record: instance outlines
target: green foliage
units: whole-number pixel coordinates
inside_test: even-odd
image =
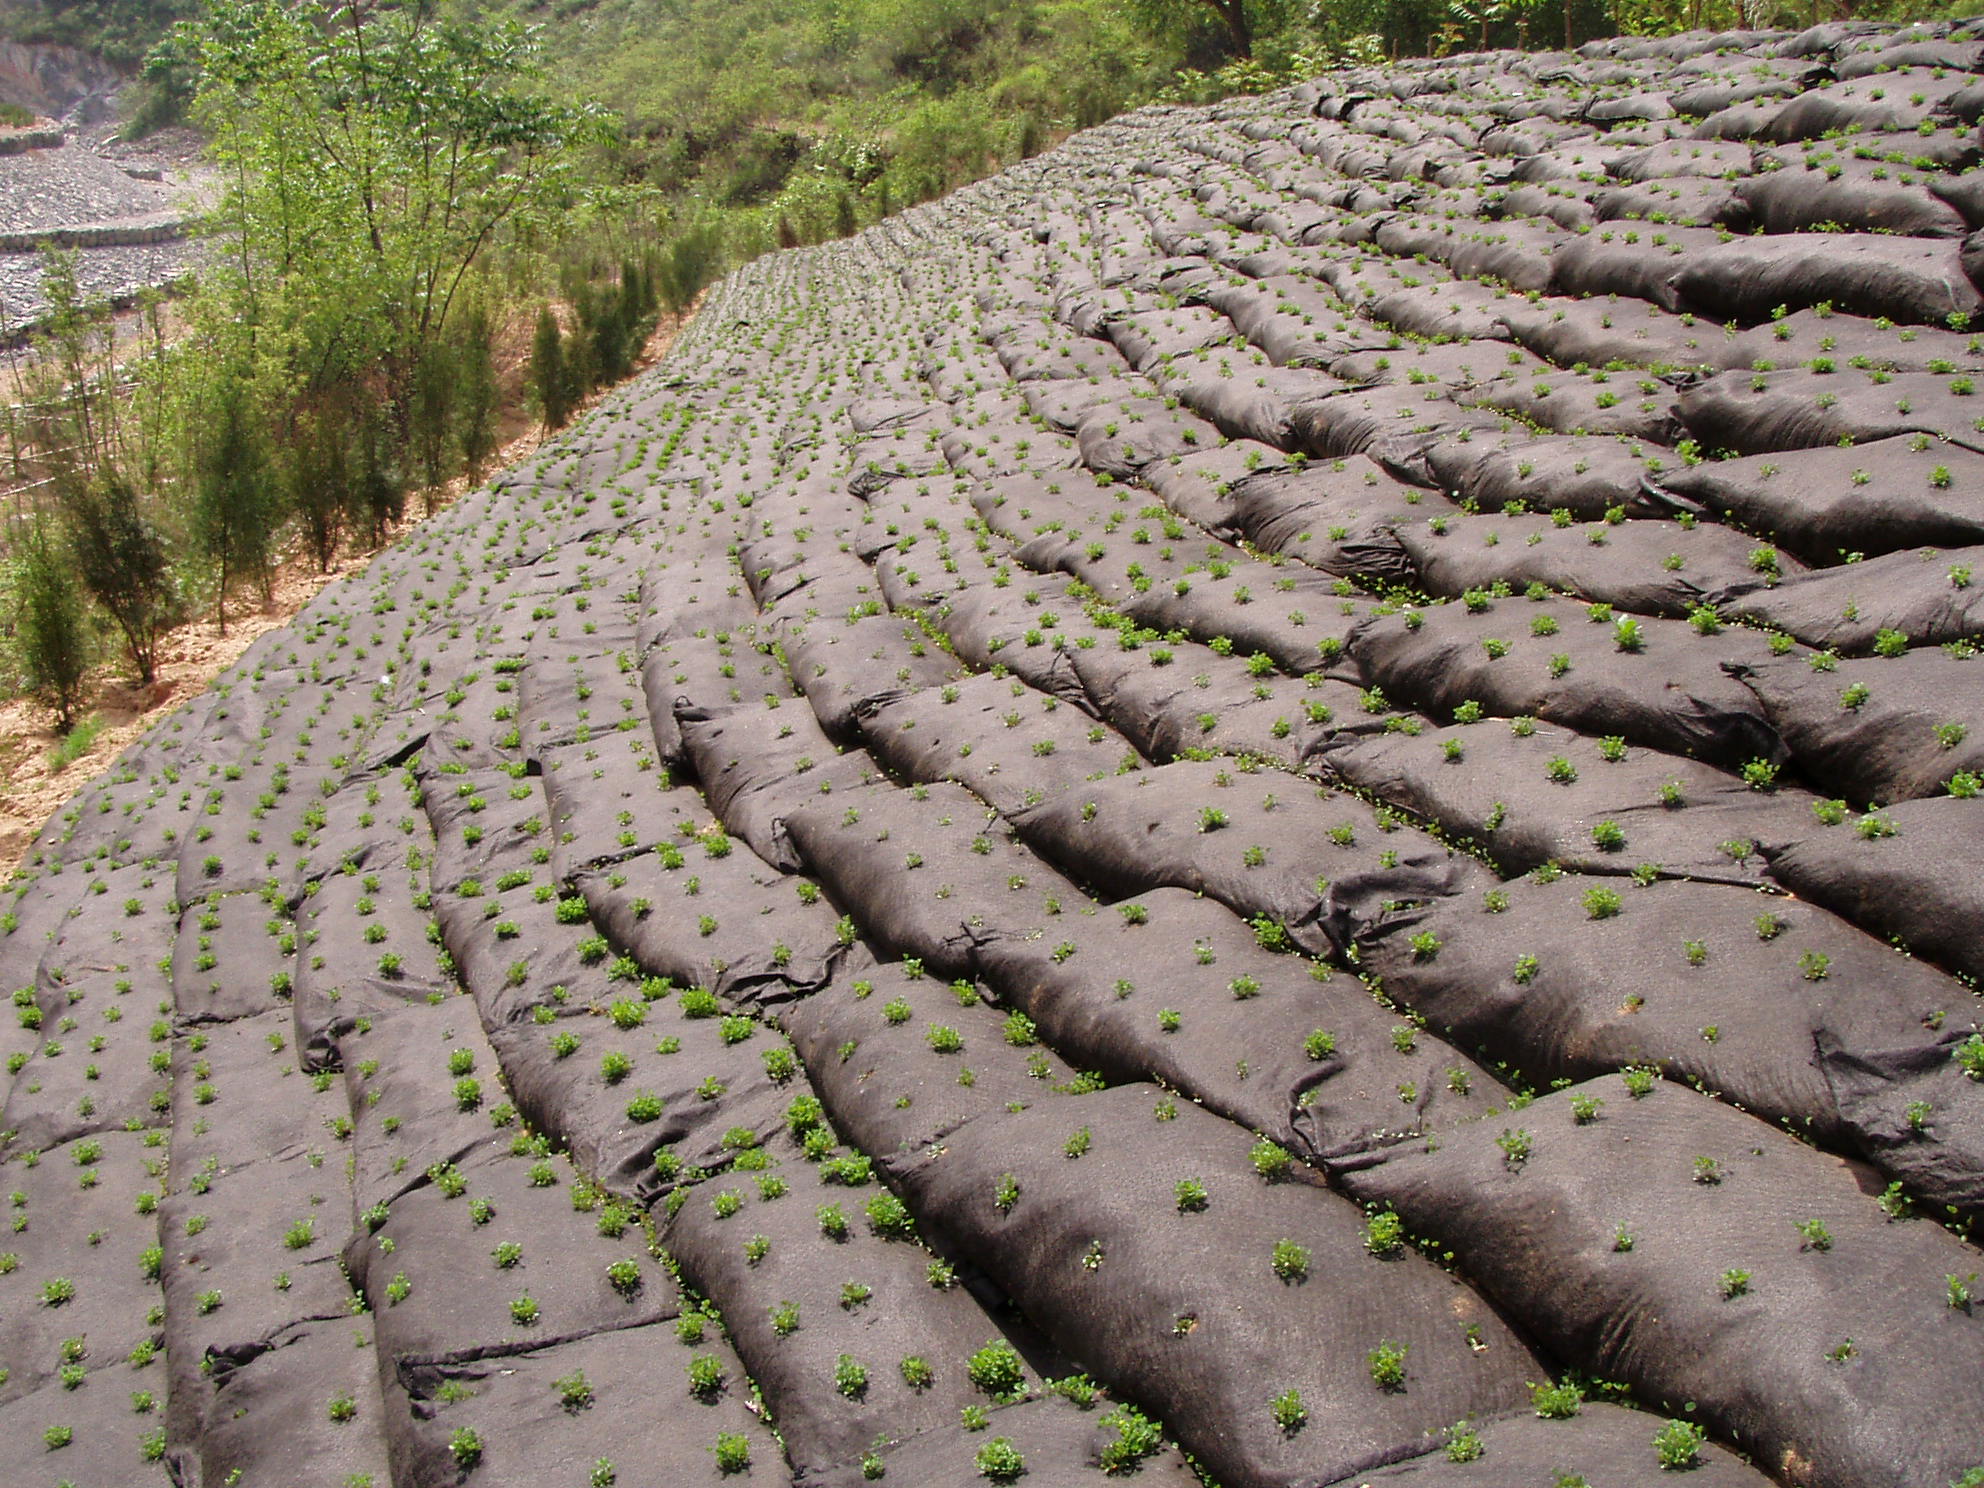
[[[12,566],[12,587],[15,599],[14,636],[15,659],[24,682],[49,705],[61,730],[68,731],[75,722],[91,657],[90,637],[82,601],[50,532],[37,528],[20,545]]]

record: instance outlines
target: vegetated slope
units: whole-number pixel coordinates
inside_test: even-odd
[[[182,1483],[1088,1482],[1137,1465],[1146,1481],[1262,1485],[1545,1482],[1878,1485],[1975,1482],[1984,1350],[1969,1226],[1984,1206],[1984,1043],[1974,994],[1980,696],[1970,611],[1984,523],[1970,255],[1980,43],[1832,25],[1799,35],[1693,36],[1341,73],[1264,100],[1141,112],[845,242],[764,259],[724,282],[660,370],[310,606],[51,823],[8,919],[10,1248],[0,1287],[5,1480]]]

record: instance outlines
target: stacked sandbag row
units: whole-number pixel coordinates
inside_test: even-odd
[[[849,241],[762,260],[719,285],[662,370],[315,601],[49,825],[0,932],[14,1004],[4,1114],[17,1235],[0,1270],[0,1408],[16,1417],[13,1481],[559,1482],[1170,1482],[1563,1481],[1833,1484],[1951,1482],[1984,1465],[1984,1439],[1936,1401],[1984,1381],[1966,1226],[1984,1204],[1984,1040],[1969,987],[1970,591],[1976,520],[1968,231],[1979,43],[1968,28],[1846,25],[1355,68],[1266,99],[1145,110]]]

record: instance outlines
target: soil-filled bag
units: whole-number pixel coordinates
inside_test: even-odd
[[[1005,813],[1076,787],[1084,782],[1141,766],[1143,760],[1126,738],[1078,708],[1015,679],[981,674],[942,687],[914,692],[865,714],[859,722],[870,752],[903,778],[924,783],[953,779]]]
[[[1576,520],[1598,520],[1617,510],[1627,515],[1653,515],[1658,511],[1647,490],[1648,483],[1681,463],[1671,450],[1640,441],[1595,435],[1556,435],[1538,438],[1518,430],[1496,438],[1479,431],[1472,438],[1429,441],[1402,463],[1380,446],[1372,453],[1396,475],[1451,492],[1458,501],[1491,510],[1567,512]]]
[[[1431,502],[1422,490],[1398,482],[1365,457],[1358,456],[1250,476],[1235,485],[1232,495],[1233,525],[1257,548],[1289,557],[1333,575],[1385,579],[1403,578],[1411,571],[1392,529],[1419,519]]]
[[[999,1330],[962,1286],[932,1287],[929,1254],[917,1244],[914,1220],[856,1158],[812,1165],[799,1156],[796,1145],[781,1141],[763,1150],[773,1161],[754,1173],[735,1172],[689,1191],[663,1227],[664,1243],[687,1282],[714,1304],[750,1378],[778,1422],[788,1461],[801,1480],[842,1463],[857,1461],[878,1436],[911,1435],[956,1422],[961,1409],[984,1398],[968,1374],[971,1358]]]
[[[355,1350],[348,1320],[300,1324],[246,1347],[214,1355],[209,1377],[213,1394],[211,1418],[198,1437],[166,1455],[184,1481],[224,1482],[237,1472],[242,1482],[273,1479],[305,1488],[340,1488],[361,1476],[391,1481],[377,1369],[370,1350]],[[98,1477],[69,1460],[62,1467],[78,1481],[129,1481],[129,1448],[121,1443],[116,1465]],[[337,1398],[351,1402],[352,1412],[340,1421],[327,1408]],[[33,1440],[36,1456],[46,1455],[38,1435],[8,1433],[16,1440]],[[31,1482],[25,1463],[18,1472],[0,1465],[13,1481]]]
[[[1754,322],[1768,318],[1780,305],[1795,310],[1826,303],[1848,313],[1912,324],[1941,325],[1954,313],[1975,317],[1984,309],[1984,299],[1965,275],[1956,245],[1946,240],[1799,232],[1701,245],[1670,269],[1667,280],[1673,300],[1718,318]]]
[[[708,711],[761,703],[769,696],[790,697],[794,693],[788,675],[774,657],[756,649],[755,626],[663,643],[645,656],[641,671],[647,714],[660,760],[673,766],[684,758],[675,711],[682,705]]]
[[[789,633],[784,640],[785,655],[794,683],[803,690],[829,737],[846,742],[856,740],[855,715],[862,706],[953,679],[957,670],[949,657],[925,637],[913,620],[882,614],[875,614],[844,622],[837,617],[816,619]]]
[[[1935,794],[1882,807],[1869,830],[1814,824],[1804,836],[1770,852],[1770,876],[1786,888],[1963,975],[1984,979],[1984,949],[1974,932],[1984,914],[1984,800]]]
[[[1817,358],[1830,358],[1834,365],[1896,373],[1954,369],[1974,371],[1984,364],[1984,341],[1974,334],[1853,317],[1823,305],[1783,316],[1723,339],[1724,367],[1763,371],[1809,365]]]
[[[1717,245],[1721,235],[1711,229],[1625,223],[1602,226],[1567,243],[1551,257],[1553,294],[1580,298],[1610,296],[1649,302],[1667,312],[1681,309],[1681,292],[1674,283],[1677,272]]]
[[[1062,916],[1077,917],[1092,907],[1085,893],[1016,841],[991,809],[961,787],[943,783],[906,789],[885,784],[850,790],[794,813],[784,824],[803,860],[871,942],[902,955],[917,957],[943,976],[969,974],[973,933],[986,928],[1050,934]]]
[[[1212,1110],[1325,1165],[1359,1161],[1368,1150],[1423,1133],[1482,1109],[1501,1089],[1472,1060],[1385,1012],[1357,981],[1317,962],[1264,948],[1255,930],[1218,904],[1177,889],[1162,889],[1116,905],[1069,940],[1052,945],[1019,937],[987,936],[977,950],[981,975],[1022,1018],[1011,1026],[1016,1036],[1038,1035],[1068,1059],[1113,1081],[1157,1080]]]
[[[1095,638],[1098,631],[1068,592],[1068,580],[1060,575],[1034,575],[1022,568],[1007,572],[1003,583],[981,585],[950,596],[928,613],[931,622],[942,632],[961,661],[978,670],[1000,664],[1038,690],[1073,702],[1082,694],[1069,662],[1069,649],[1083,637]]]
[[[1810,1488],[1912,1488],[1956,1480],[1980,1460],[1975,1424],[1944,1402],[1984,1390],[1984,1328],[1950,1301],[1945,1278],[1978,1271],[1980,1254],[1931,1221],[1893,1222],[1875,1198],[1881,1183],[1856,1164],[1821,1153],[1735,1108],[1664,1081],[1637,1098],[1621,1078],[1609,1077],[1540,1098],[1524,1111],[1444,1133],[1435,1152],[1395,1149],[1382,1164],[1345,1177],[1356,1197],[1394,1207],[1410,1231],[1449,1249],[1488,1295],[1522,1309],[1540,1342],[1571,1366],[1630,1386],[1639,1399],[1695,1403],[1693,1418],[1716,1436]]]
[[[1160,760],[1199,756],[1198,751],[1258,757],[1293,769],[1332,725],[1344,726],[1364,720],[1356,689],[1312,673],[1298,680],[1275,671],[1255,672],[1248,664],[1194,645],[1116,650],[1093,649],[1074,652],[1073,669],[1083,686],[1088,706],[1129,739],[1145,757]]]
[[[1361,1477],[1358,1482],[1407,1488],[1520,1488],[1583,1479],[1620,1488],[1672,1488],[1676,1470],[1667,1466],[1655,1440],[1667,1426],[1666,1419],[1651,1412],[1552,1395],[1547,1416],[1535,1409],[1456,1427],[1442,1450]],[[1725,1447],[1704,1441],[1685,1470],[1688,1488],[1762,1488],[1774,1481]]]
[[[1672,411],[1673,389],[1652,375],[1563,373],[1544,369],[1537,375],[1470,390],[1462,400],[1519,416],[1531,425],[1566,434],[1592,434],[1641,439],[1671,448],[1684,434]]]
[[[838,790],[855,788],[881,776],[873,760],[859,749],[843,751],[804,705],[791,703],[728,709],[713,713],[691,707],[677,710],[684,755],[694,771],[712,815],[775,869],[791,870],[797,863],[777,828],[778,820],[791,811]]]
[[[1918,1193],[1969,1212],[1984,1193],[1984,1086],[1964,1093],[1949,1082],[1969,1000],[1958,983],[1814,906],[1704,884],[1610,885],[1575,876],[1509,884],[1494,903],[1453,901],[1402,912],[1366,939],[1361,956],[1390,994],[1468,1050],[1522,1072],[1532,1082],[1583,1078],[1635,1064],[1661,1067],[1830,1148],[1865,1156]],[[1893,1141],[1881,1104],[1897,1115],[1917,1098],[1943,1106],[1959,1100],[1905,1147]],[[1834,1086],[1840,1060],[1866,1071],[1851,1111]]]
[[[555,876],[567,880],[587,869],[607,865],[694,834],[708,825],[708,808],[696,789],[674,785],[670,771],[659,768],[645,730],[631,729],[612,732],[595,741],[568,745],[541,756],[539,781],[552,834],[552,868]]]
[[[1300,947],[1318,956],[1342,949],[1386,904],[1469,892],[1492,880],[1488,870],[1388,812],[1297,777],[1220,762],[1183,761],[1103,782],[1029,809],[1014,817],[1015,828],[1028,843],[1103,894],[1123,896],[1168,886],[1206,894],[1243,916],[1274,921]]]
[[[986,1410],[987,1424],[977,1429],[954,1422],[904,1439],[891,1433],[874,1449],[884,1477],[930,1488],[980,1488],[987,1480],[987,1467],[1003,1473],[1016,1463],[1027,1488],[1106,1488],[1131,1472],[1140,1488],[1199,1488],[1202,1480],[1172,1443],[1153,1432],[1140,1412],[1133,1417],[1097,1399],[1085,1406],[1060,1396],[1037,1396]],[[877,1476],[859,1461],[804,1481],[806,1488],[859,1488]]]
[[[1984,769],[1984,669],[1963,656],[1921,648],[1901,654],[1831,663],[1829,658],[1794,655],[1732,663],[1726,669],[1754,695],[1798,770],[1820,790],[1836,793],[1859,805],[1940,794],[1954,774]]]
[[[967,1120],[1051,1100],[1071,1087],[1077,1075],[1026,1021],[992,1009],[969,982],[946,983],[914,967],[891,963],[854,970],[810,998],[781,1011],[782,1023],[838,1133],[863,1151],[883,1158],[912,1153],[938,1142]],[[1071,1045],[1068,1057],[1088,1061],[1088,1051]]]
[[[1299,565],[1276,566],[1231,547],[1209,561],[1194,563],[1174,552],[1142,561],[1143,574],[1118,587],[1089,581],[1139,625],[1160,632],[1181,631],[1205,645],[1220,642],[1247,656],[1264,652],[1283,670],[1300,675],[1336,651],[1350,626],[1345,612],[1350,603],[1336,595],[1334,580]]]
[[[1973,576],[1984,563],[1984,548],[1937,549],[1925,546],[1831,568],[1792,574],[1780,585],[1741,582],[1710,600],[1726,616],[1754,621],[1787,633],[1809,645],[1848,654],[1865,653],[1899,635],[1910,645],[1937,645],[1970,639],[1984,632],[1984,584],[1973,583]]]
[[[1394,535],[1416,571],[1420,587],[1437,596],[1458,597],[1470,590],[1490,590],[1499,582],[1520,590],[1535,582],[1576,598],[1606,603],[1629,613],[1684,617],[1713,595],[1761,581],[1754,568],[1756,541],[1719,524],[1631,521],[1567,524],[1542,515],[1441,513],[1399,526]],[[1771,560],[1773,574],[1796,570],[1779,554]]]
[[[1746,455],[1847,444],[1863,444],[1908,435],[1926,435],[1935,443],[1984,452],[1984,400],[1977,396],[1973,377],[1935,373],[1863,374],[1856,369],[1839,372],[1828,362],[1826,368],[1803,368],[1767,373],[1720,373],[1683,392],[1677,404],[1679,416],[1702,445]]]
[[[1227,1488],[1283,1488],[1337,1480],[1423,1451],[1458,1418],[1515,1408],[1542,1367],[1478,1297],[1410,1249],[1367,1249],[1364,1217],[1356,1206],[1296,1175],[1275,1183],[1256,1172],[1247,1131],[1149,1085],[1132,1085],[962,1127],[939,1150],[893,1168],[909,1206],[934,1240],[969,1254],[1087,1373],[1155,1416],[1180,1423],[1179,1443]]]
[[[1681,506],[1705,507],[1772,536],[1788,550],[1816,563],[1836,563],[1849,554],[1879,555],[1919,545],[1960,545],[1984,542],[1984,457],[1958,446],[1938,444],[1921,434],[1850,447],[1809,448],[1702,464],[1666,471],[1657,483],[1659,495]]]
[[[1789,168],[1769,171],[1735,184],[1732,194],[1748,212],[1748,222],[1770,235],[1820,230],[1887,233],[1916,238],[1959,239],[1969,230],[1961,214],[1922,184],[1908,184],[1891,178],[1882,166],[1848,170],[1811,161],[1803,169]]]
[[[1687,758],[1528,721],[1512,725],[1496,720],[1406,732],[1338,733],[1312,753],[1309,762],[1353,786],[1472,843],[1508,875],[1550,862],[1584,873],[1626,874],[1651,866],[1662,875],[1754,885],[1763,881],[1762,854],[1804,836],[1813,824],[1812,795],[1788,788],[1761,792],[1736,775]]]
[[[605,1463],[622,1485],[658,1469],[682,1488],[734,1488],[737,1483],[788,1477],[778,1440],[764,1422],[733,1352],[710,1319],[663,1321],[567,1339],[547,1338],[533,1348],[404,1360],[387,1394],[394,1441],[394,1482],[413,1488],[453,1488],[476,1479],[525,1484],[583,1483]],[[459,1434],[470,1431],[477,1447],[471,1471],[464,1472]],[[714,1370],[716,1387],[698,1392],[692,1383]],[[720,1438],[728,1447],[727,1460],[713,1455]]]
[[[1487,600],[1372,618],[1358,628],[1347,647],[1346,662],[1363,682],[1381,689],[1388,698],[1447,718],[1470,700],[1492,715],[1531,716],[1600,737],[1611,736],[1734,770],[1755,759],[1778,760],[1783,753],[1759,700],[1722,670],[1729,659],[1770,660],[1763,636],[1731,631],[1705,636],[1681,621],[1614,615],[1605,604],[1584,608],[1559,600]]]
[[[612,1193],[642,1204],[650,1203],[681,1175],[721,1171],[735,1158],[739,1132],[763,1138],[779,1129],[792,1067],[790,1053],[767,1024],[731,1014],[691,993],[650,1002],[625,983],[614,995],[571,1001],[548,1021],[518,1020],[491,1030],[510,1099],[531,1127],[554,1139],[583,1171]]]
[[[1638,367],[1677,369],[1724,364],[1720,359],[1725,337],[1720,326],[1629,299],[1586,300],[1545,296],[1535,301],[1505,305],[1499,314],[1517,344],[1560,366],[1605,366],[1616,361]]]
[[[633,958],[645,974],[708,989],[730,1006],[774,1004],[807,994],[825,982],[848,949],[834,910],[807,879],[774,870],[715,828],[677,848],[672,844],[609,869],[589,869],[575,876],[572,884],[595,928]]]

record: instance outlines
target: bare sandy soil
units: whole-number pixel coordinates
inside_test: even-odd
[[[267,606],[255,606],[248,595],[232,598],[226,634],[221,635],[211,612],[173,631],[162,646],[158,680],[148,689],[135,684],[113,663],[100,667],[80,716],[98,715],[104,725],[87,751],[61,769],[51,769],[51,756],[59,741],[46,706],[25,697],[0,701],[0,875],[11,876],[44,823],[115,760],[120,752],[185,699],[198,695],[261,635],[285,624],[327,584],[370,563],[373,553],[343,553],[328,572],[320,572],[306,551],[287,554],[276,572]],[[502,444],[491,466],[492,472],[524,459],[543,441],[543,430],[524,413],[521,396],[507,401]],[[694,311],[678,319],[666,314],[636,364],[635,376],[661,358]],[[499,368],[507,386],[520,384],[527,347],[527,331],[499,349]],[[418,525],[428,512],[422,495],[409,500],[409,516],[394,538]],[[442,510],[467,489],[465,476],[446,485],[432,509]]]

